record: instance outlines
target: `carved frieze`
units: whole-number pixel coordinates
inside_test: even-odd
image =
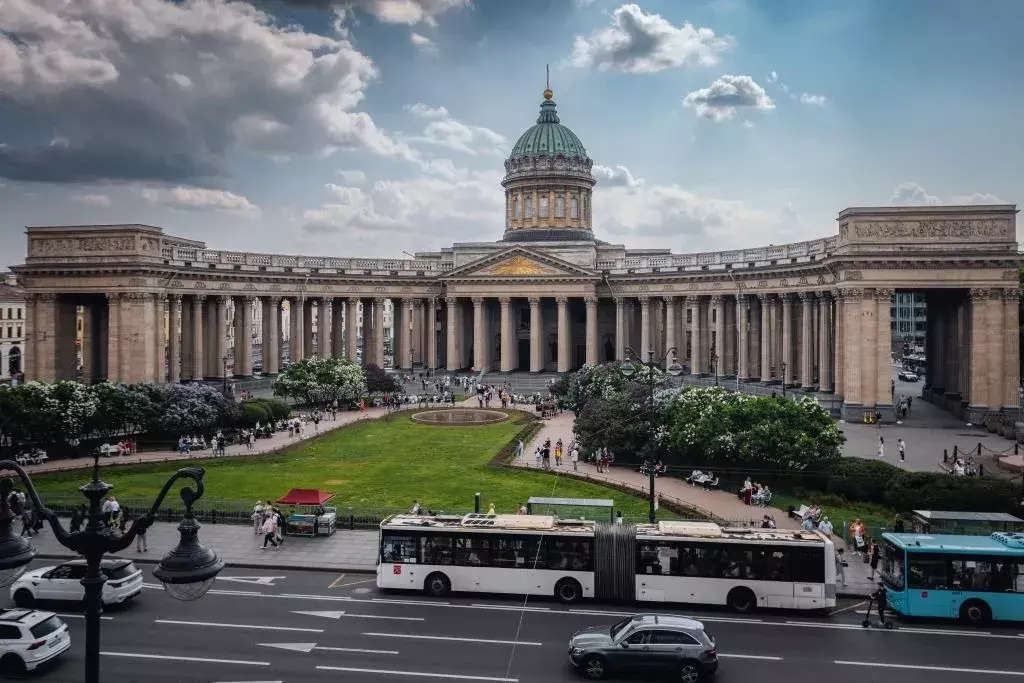
[[[183,281],[175,279],[170,281],[167,285],[168,288],[177,289],[181,289],[185,287],[185,283]]]
[[[256,291],[257,289],[256,285],[253,283],[246,283],[244,287],[245,292],[246,291]]]
[[[800,277],[797,284],[801,286],[805,286],[809,284],[808,278],[803,276],[801,277]]]
[[[769,286],[769,281],[767,280],[760,280],[757,286],[760,288],[768,288]]]
[[[222,282],[221,284],[220,282],[219,289],[222,290],[227,290],[231,288],[230,284],[226,282]]]
[[[781,287],[785,287],[789,286],[789,284],[788,279],[784,278],[780,280],[779,285]]]
[[[128,282],[129,287],[147,287],[147,280],[144,278],[131,278]]]
[[[848,281],[858,281],[863,280],[863,275],[862,271],[854,270],[843,271],[843,280]]]
[[[206,284],[204,282],[200,281],[195,281],[193,284],[193,288],[197,290],[205,289],[206,288]]]
[[[1018,280],[1020,276],[1019,272],[1016,270],[1004,270],[1001,276],[1002,280],[1007,281],[1011,281]]]
[[[281,286],[277,284],[274,284],[269,287],[269,291],[274,292],[280,292],[281,290]]]
[[[1010,241],[1014,240],[1013,227],[1010,219],[991,219],[987,220],[936,220],[897,222],[873,222],[860,224],[853,227],[856,239],[869,239],[890,241],[903,240],[944,240],[1003,239]]]

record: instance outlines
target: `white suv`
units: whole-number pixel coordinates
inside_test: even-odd
[[[11,596],[18,607],[31,607],[37,600],[77,602],[84,600],[84,588],[81,583],[87,568],[84,560],[73,560],[60,565],[40,568],[24,573],[11,587]],[[105,605],[125,603],[141,593],[144,580],[143,572],[130,560],[110,558],[102,561],[101,569],[107,579],[102,590],[102,600]]]
[[[71,647],[71,638],[68,628],[64,622],[52,612],[21,609],[0,610],[0,675],[9,676],[19,676],[34,670],[56,658]]]

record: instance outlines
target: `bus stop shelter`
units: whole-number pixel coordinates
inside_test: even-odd
[[[1008,513],[914,510],[912,520],[914,530],[920,529],[920,533],[985,535],[996,532],[1015,532],[1024,531],[1024,520]]]
[[[597,521],[614,522],[614,502],[610,499],[558,498],[560,497],[530,497],[527,502],[527,510],[530,515],[549,515],[562,519],[589,519]]]

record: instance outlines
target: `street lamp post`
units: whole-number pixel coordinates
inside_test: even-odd
[[[226,396],[228,392],[228,379],[227,372],[228,356],[225,354],[222,359],[223,377],[223,392]]]
[[[786,384],[786,372],[787,364],[784,362],[780,363],[781,367],[781,378],[783,398],[787,397],[786,396],[787,385]]]
[[[719,358],[716,353],[712,350],[710,361],[712,369],[715,379],[715,384],[716,388],[719,384],[718,365]]]
[[[118,538],[110,534],[105,521],[101,503],[113,487],[99,478],[99,452],[94,455],[92,481],[78,488],[89,501],[86,527],[81,531],[70,533],[63,528],[56,514],[43,504],[29,476],[21,466],[10,460],[0,460],[0,471],[14,472],[20,480],[39,515],[49,522],[58,543],[86,559],[87,571],[81,582],[85,590],[86,630],[85,655],[85,683],[100,683],[100,632],[102,605],[102,587],[107,580],[101,570],[102,560],[107,553],[115,553],[128,548],[138,534],[143,533],[152,525],[160,507],[173,485],[181,479],[191,479],[196,489],[188,486],[181,489],[180,496],[185,506],[185,515],[178,527],[180,538],[178,545],[163,557],[154,574],[171,597],[184,601],[197,600],[209,590],[224,565],[216,553],[198,542],[199,524],[192,511],[193,504],[203,495],[205,470],[201,468],[181,468],[166,482],[147,514],[135,520],[125,534]],[[10,587],[26,569],[37,553],[29,540],[14,533],[13,521],[20,516],[22,504],[14,494],[14,483],[9,475],[0,479],[0,588]]]
[[[683,370],[682,366],[677,362],[675,357],[676,347],[667,348],[665,355],[658,361],[654,360],[654,350],[648,350],[648,362],[642,361],[632,349],[627,347],[625,353],[627,359],[619,368],[620,373],[628,379],[635,375],[638,366],[648,367],[647,380],[650,404],[648,419],[649,438],[647,446],[647,451],[644,461],[648,470],[649,482],[649,522],[655,523],[656,519],[655,490],[655,474],[654,443],[656,435],[657,423],[655,400],[655,372],[662,364],[671,359],[666,368],[667,373],[673,376],[679,376]],[[634,360],[630,361],[631,356]]]

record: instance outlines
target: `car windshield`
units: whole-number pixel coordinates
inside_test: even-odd
[[[138,571],[133,563],[126,563],[128,564],[118,566],[106,567],[102,568],[104,573],[108,579],[112,580],[125,579]]]
[[[51,634],[60,629],[65,624],[56,616],[52,616],[30,628],[30,632],[34,638],[42,638]]]
[[[614,640],[618,634],[632,622],[632,620],[627,618],[613,625],[610,629],[610,635]]]

